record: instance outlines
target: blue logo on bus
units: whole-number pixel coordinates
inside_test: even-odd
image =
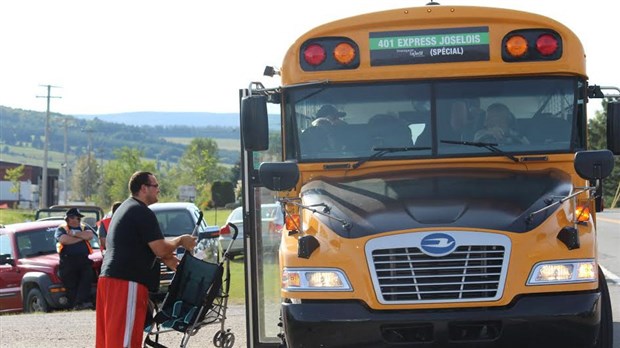
[[[422,251],[427,255],[436,257],[440,256],[444,256],[449,254],[453,252],[456,248],[456,242],[454,238],[450,235],[443,233],[433,233],[423,238],[420,246]]]

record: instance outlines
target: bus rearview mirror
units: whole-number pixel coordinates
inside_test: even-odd
[[[263,151],[268,149],[269,143],[267,104],[267,100],[266,96],[257,95],[253,96],[244,97],[241,102],[241,136],[244,149],[248,151]]]

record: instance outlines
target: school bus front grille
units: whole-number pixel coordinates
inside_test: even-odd
[[[404,248],[378,249],[372,252],[372,261],[374,265],[375,279],[378,283],[378,288],[383,301],[389,303],[446,302],[482,300],[492,300],[497,298],[501,285],[502,273],[505,250],[503,246],[496,245],[484,246],[461,246],[448,255],[440,257],[429,256],[416,247]]]

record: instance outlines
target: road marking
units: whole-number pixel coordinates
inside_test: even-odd
[[[607,283],[611,283],[615,285],[620,285],[620,277],[617,275],[608,270],[599,263],[599,265],[603,272],[607,281]]]
[[[620,220],[619,220],[608,218],[597,216],[596,219],[599,220],[612,223],[619,224],[620,224]]]

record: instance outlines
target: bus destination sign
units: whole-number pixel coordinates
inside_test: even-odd
[[[467,28],[436,29],[407,31],[373,32],[369,35],[371,66],[403,65],[410,64],[439,63],[489,60],[489,36],[488,27],[471,27]]]

